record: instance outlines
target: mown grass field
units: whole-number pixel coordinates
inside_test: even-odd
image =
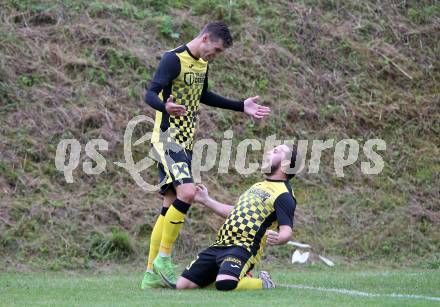
[[[8,272],[0,275],[0,305],[5,306],[45,305],[62,306],[129,306],[133,305],[152,306],[175,306],[179,305],[204,306],[320,306],[324,305],[329,306],[440,306],[440,273],[432,270],[417,270],[405,271],[395,270],[387,271],[374,269],[362,270],[344,269],[340,268],[332,269],[313,266],[305,269],[293,267],[282,270],[276,269],[271,273],[280,286],[276,289],[255,291],[224,293],[212,289],[177,291],[166,289],[140,291],[139,285],[142,275],[142,271],[127,270],[119,268],[112,272],[90,273],[53,272],[27,273]]]

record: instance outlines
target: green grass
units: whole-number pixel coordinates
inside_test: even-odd
[[[54,272],[28,273],[7,272],[0,275],[0,287],[1,305],[13,306],[32,305],[79,306],[107,306],[114,305],[121,306],[138,305],[161,306],[189,305],[194,306],[268,306],[318,306],[323,304],[330,306],[432,306],[440,304],[440,302],[421,298],[393,297],[389,294],[416,295],[430,297],[440,297],[440,275],[438,271],[409,271],[349,270],[338,268],[332,269],[313,266],[306,268],[291,267],[282,271],[273,271],[273,277],[280,285],[305,285],[316,289],[304,289],[280,287],[276,289],[267,290],[224,293],[211,289],[180,291],[164,289],[143,291],[138,288],[143,272],[118,268],[111,272],[87,273]],[[344,289],[375,294],[371,296],[356,295],[352,292],[344,293],[333,292],[325,289]]]

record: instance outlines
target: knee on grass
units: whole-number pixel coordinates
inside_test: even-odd
[[[193,289],[198,288],[198,285],[185,278],[181,277],[177,279],[176,285],[176,289],[180,290],[189,289]]]
[[[230,291],[236,289],[238,282],[237,280],[220,280],[215,282],[216,289],[220,291]]]

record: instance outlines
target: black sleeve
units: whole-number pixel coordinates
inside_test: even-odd
[[[243,112],[244,110],[244,101],[239,101],[228,99],[212,92],[208,90],[208,70],[207,70],[204,82],[201,98],[200,100],[203,104],[219,108],[226,109]]]
[[[166,112],[165,105],[163,101],[158,97],[158,94],[175,79],[177,78],[180,73],[180,61],[176,54],[172,52],[166,52],[163,56],[159,64],[151,82],[145,94],[144,100],[148,104],[155,109],[162,112]]]
[[[286,192],[277,197],[274,204],[275,209],[277,217],[277,221],[280,226],[283,225],[287,225],[293,228],[293,222],[294,214],[296,206],[296,201],[292,196],[290,193]]]

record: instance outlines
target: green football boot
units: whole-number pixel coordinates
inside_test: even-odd
[[[164,285],[161,278],[158,274],[151,272],[145,272],[143,279],[141,283],[141,289],[160,288],[164,287]]]
[[[174,265],[173,265],[171,260],[171,256],[165,257],[157,256],[155,260],[153,262],[153,266],[154,270],[162,279],[165,285],[170,288],[175,288],[176,286],[176,276],[174,270]]]

